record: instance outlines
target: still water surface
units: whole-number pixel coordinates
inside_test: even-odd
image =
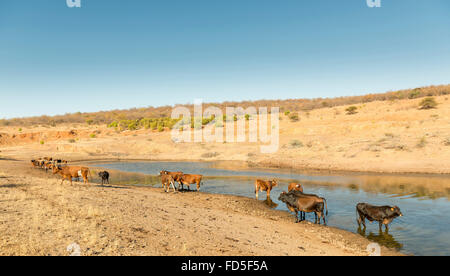
[[[289,182],[298,181],[302,183],[306,192],[319,195],[327,199],[329,212],[328,225],[354,232],[365,236],[371,240],[392,248],[398,249],[405,253],[417,255],[450,255],[450,177],[446,176],[359,174],[328,174],[275,169],[257,169],[236,165],[230,166],[226,163],[204,162],[125,162],[121,163],[95,164],[95,166],[119,171],[158,175],[160,170],[177,171],[182,171],[186,173],[205,175],[204,184],[200,189],[204,192],[236,195],[254,198],[254,180],[258,178],[267,179],[276,178],[282,183],[271,192],[271,200],[265,202],[273,208],[287,211],[286,205],[278,200],[280,193],[286,190]],[[405,217],[397,218],[391,225],[389,233],[379,233],[378,224],[369,224],[365,233],[357,227],[355,205],[361,202],[365,202],[376,205],[398,205]],[[260,199],[266,200],[266,193],[260,193]],[[133,184],[142,184],[143,180],[138,180]],[[313,220],[311,213],[306,219]]]

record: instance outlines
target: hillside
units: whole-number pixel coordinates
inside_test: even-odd
[[[250,165],[304,169],[343,170],[350,171],[416,173],[450,173],[450,96],[434,96],[438,107],[430,109],[418,109],[422,98],[377,101],[351,105],[356,107],[355,115],[348,115],[349,105],[320,108],[298,112],[298,121],[289,119],[291,115],[280,114],[280,144],[278,152],[273,154],[260,154],[259,144],[251,143],[174,143],[168,130],[161,131],[143,128],[131,131],[108,128],[105,124],[95,125],[66,123],[55,127],[43,126],[0,126],[0,158],[14,158],[27,160],[44,156],[52,156],[72,160],[107,159],[183,160],[232,160],[248,162]]]

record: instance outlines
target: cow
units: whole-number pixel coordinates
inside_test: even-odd
[[[162,185],[165,191],[165,192],[169,192],[170,188],[171,185],[175,193],[176,190],[174,184],[175,181],[173,177],[169,174],[163,174],[162,176],[161,174],[161,179]]]
[[[188,186],[188,190],[190,190],[190,185],[192,184],[196,184],[197,188],[197,191],[200,191],[200,187],[202,180],[203,176],[201,175],[188,174],[184,174],[179,178],[179,182],[181,185],[181,189],[183,189],[183,185],[187,185]]]
[[[90,172],[89,168],[85,167],[76,166],[72,167],[62,167],[54,166],[53,169],[53,174],[59,174],[63,177],[61,184],[63,184],[64,180],[67,179],[69,180],[71,185],[72,185],[72,178],[76,178],[81,177],[83,178],[83,181],[86,185],[86,183],[90,185],[88,177],[88,174],[90,174]]]
[[[170,172],[165,170],[161,170],[163,171],[160,171],[160,176],[167,174],[167,175],[171,175],[173,177],[174,181],[179,183],[180,184],[181,184],[180,181],[181,176],[182,178],[183,172]]]
[[[110,176],[109,172],[105,171],[101,171],[103,172],[99,172],[98,175],[101,179],[102,181],[102,185],[106,184],[104,183],[110,184],[109,181],[109,176]]]
[[[324,225],[326,225],[326,217],[328,214],[327,203],[325,199],[316,195],[309,194],[305,194],[301,192],[296,191],[292,191],[288,193],[284,192],[280,194],[279,200],[285,203],[290,211],[295,212],[296,216],[296,223],[297,223],[306,219],[304,217],[298,218],[298,212],[302,216],[301,212],[308,213],[315,212],[315,223],[321,223],[320,220],[322,217]],[[326,210],[326,212],[323,211]]]
[[[277,181],[275,180],[268,180],[270,181],[261,180],[257,179],[255,182],[255,191],[256,199],[259,199],[259,191],[266,191],[267,195],[267,198],[270,198],[270,193],[272,189],[278,185]]]
[[[40,165],[39,161],[33,160],[31,160],[31,164],[33,168],[41,167],[40,166]]]
[[[395,218],[404,216],[403,215],[399,207],[395,206],[376,206],[365,203],[360,203],[356,205],[357,217],[357,221],[360,228],[363,223],[364,229],[366,228],[365,219],[369,220],[371,223],[375,221],[379,222],[379,227],[381,233],[382,227],[384,224],[386,231],[389,231],[389,225]]]
[[[294,190],[294,191],[298,191],[303,193],[303,188],[301,184],[299,183],[290,183],[288,187],[288,192],[290,192]]]

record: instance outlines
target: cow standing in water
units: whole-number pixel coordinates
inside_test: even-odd
[[[197,191],[200,191],[200,186],[202,181],[203,175],[184,174],[179,178],[179,182],[181,185],[181,189],[183,189],[183,185],[187,185],[188,186],[188,190],[190,190],[190,185],[192,184],[196,184],[197,188]]]
[[[63,177],[61,184],[63,184],[64,180],[67,179],[69,180],[71,185],[72,185],[72,178],[76,178],[81,177],[83,178],[83,181],[86,185],[86,183],[90,185],[88,177],[88,174],[90,174],[90,172],[89,168],[76,166],[77,167],[65,167],[59,168],[61,167],[54,166],[53,169],[53,174],[59,174]]]
[[[365,219],[367,219],[371,222],[375,221],[379,222],[379,227],[381,233],[382,230],[382,225],[384,225],[387,232],[389,229],[388,225],[397,217],[402,217],[403,215],[401,212],[399,207],[395,206],[394,207],[390,206],[375,206],[365,203],[359,203],[356,207],[357,214],[358,216],[357,220],[359,227],[361,227],[361,222],[366,229]]]
[[[326,215],[328,215],[327,203],[325,199],[316,195],[309,194],[305,194],[301,192],[296,191],[292,191],[288,193],[284,192],[280,195],[279,200],[285,203],[288,209],[296,214],[296,223],[297,223],[306,219],[302,216],[302,212],[305,213],[315,212],[315,224],[320,223],[320,219],[323,218],[324,225],[326,225]],[[299,211],[301,216],[300,220],[298,217]]]
[[[299,183],[290,183],[288,187],[288,192],[295,191],[302,192],[303,194],[303,188],[301,184]]]
[[[270,181],[261,180],[257,179],[255,182],[255,191],[256,199],[259,199],[259,192],[262,191],[266,191],[267,195],[267,198],[270,198],[270,193],[272,189],[278,185],[277,181],[275,180],[268,180]]]

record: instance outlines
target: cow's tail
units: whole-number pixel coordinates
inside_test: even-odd
[[[327,202],[325,198],[323,198],[325,205],[326,212],[326,216],[328,216],[328,213]]]

